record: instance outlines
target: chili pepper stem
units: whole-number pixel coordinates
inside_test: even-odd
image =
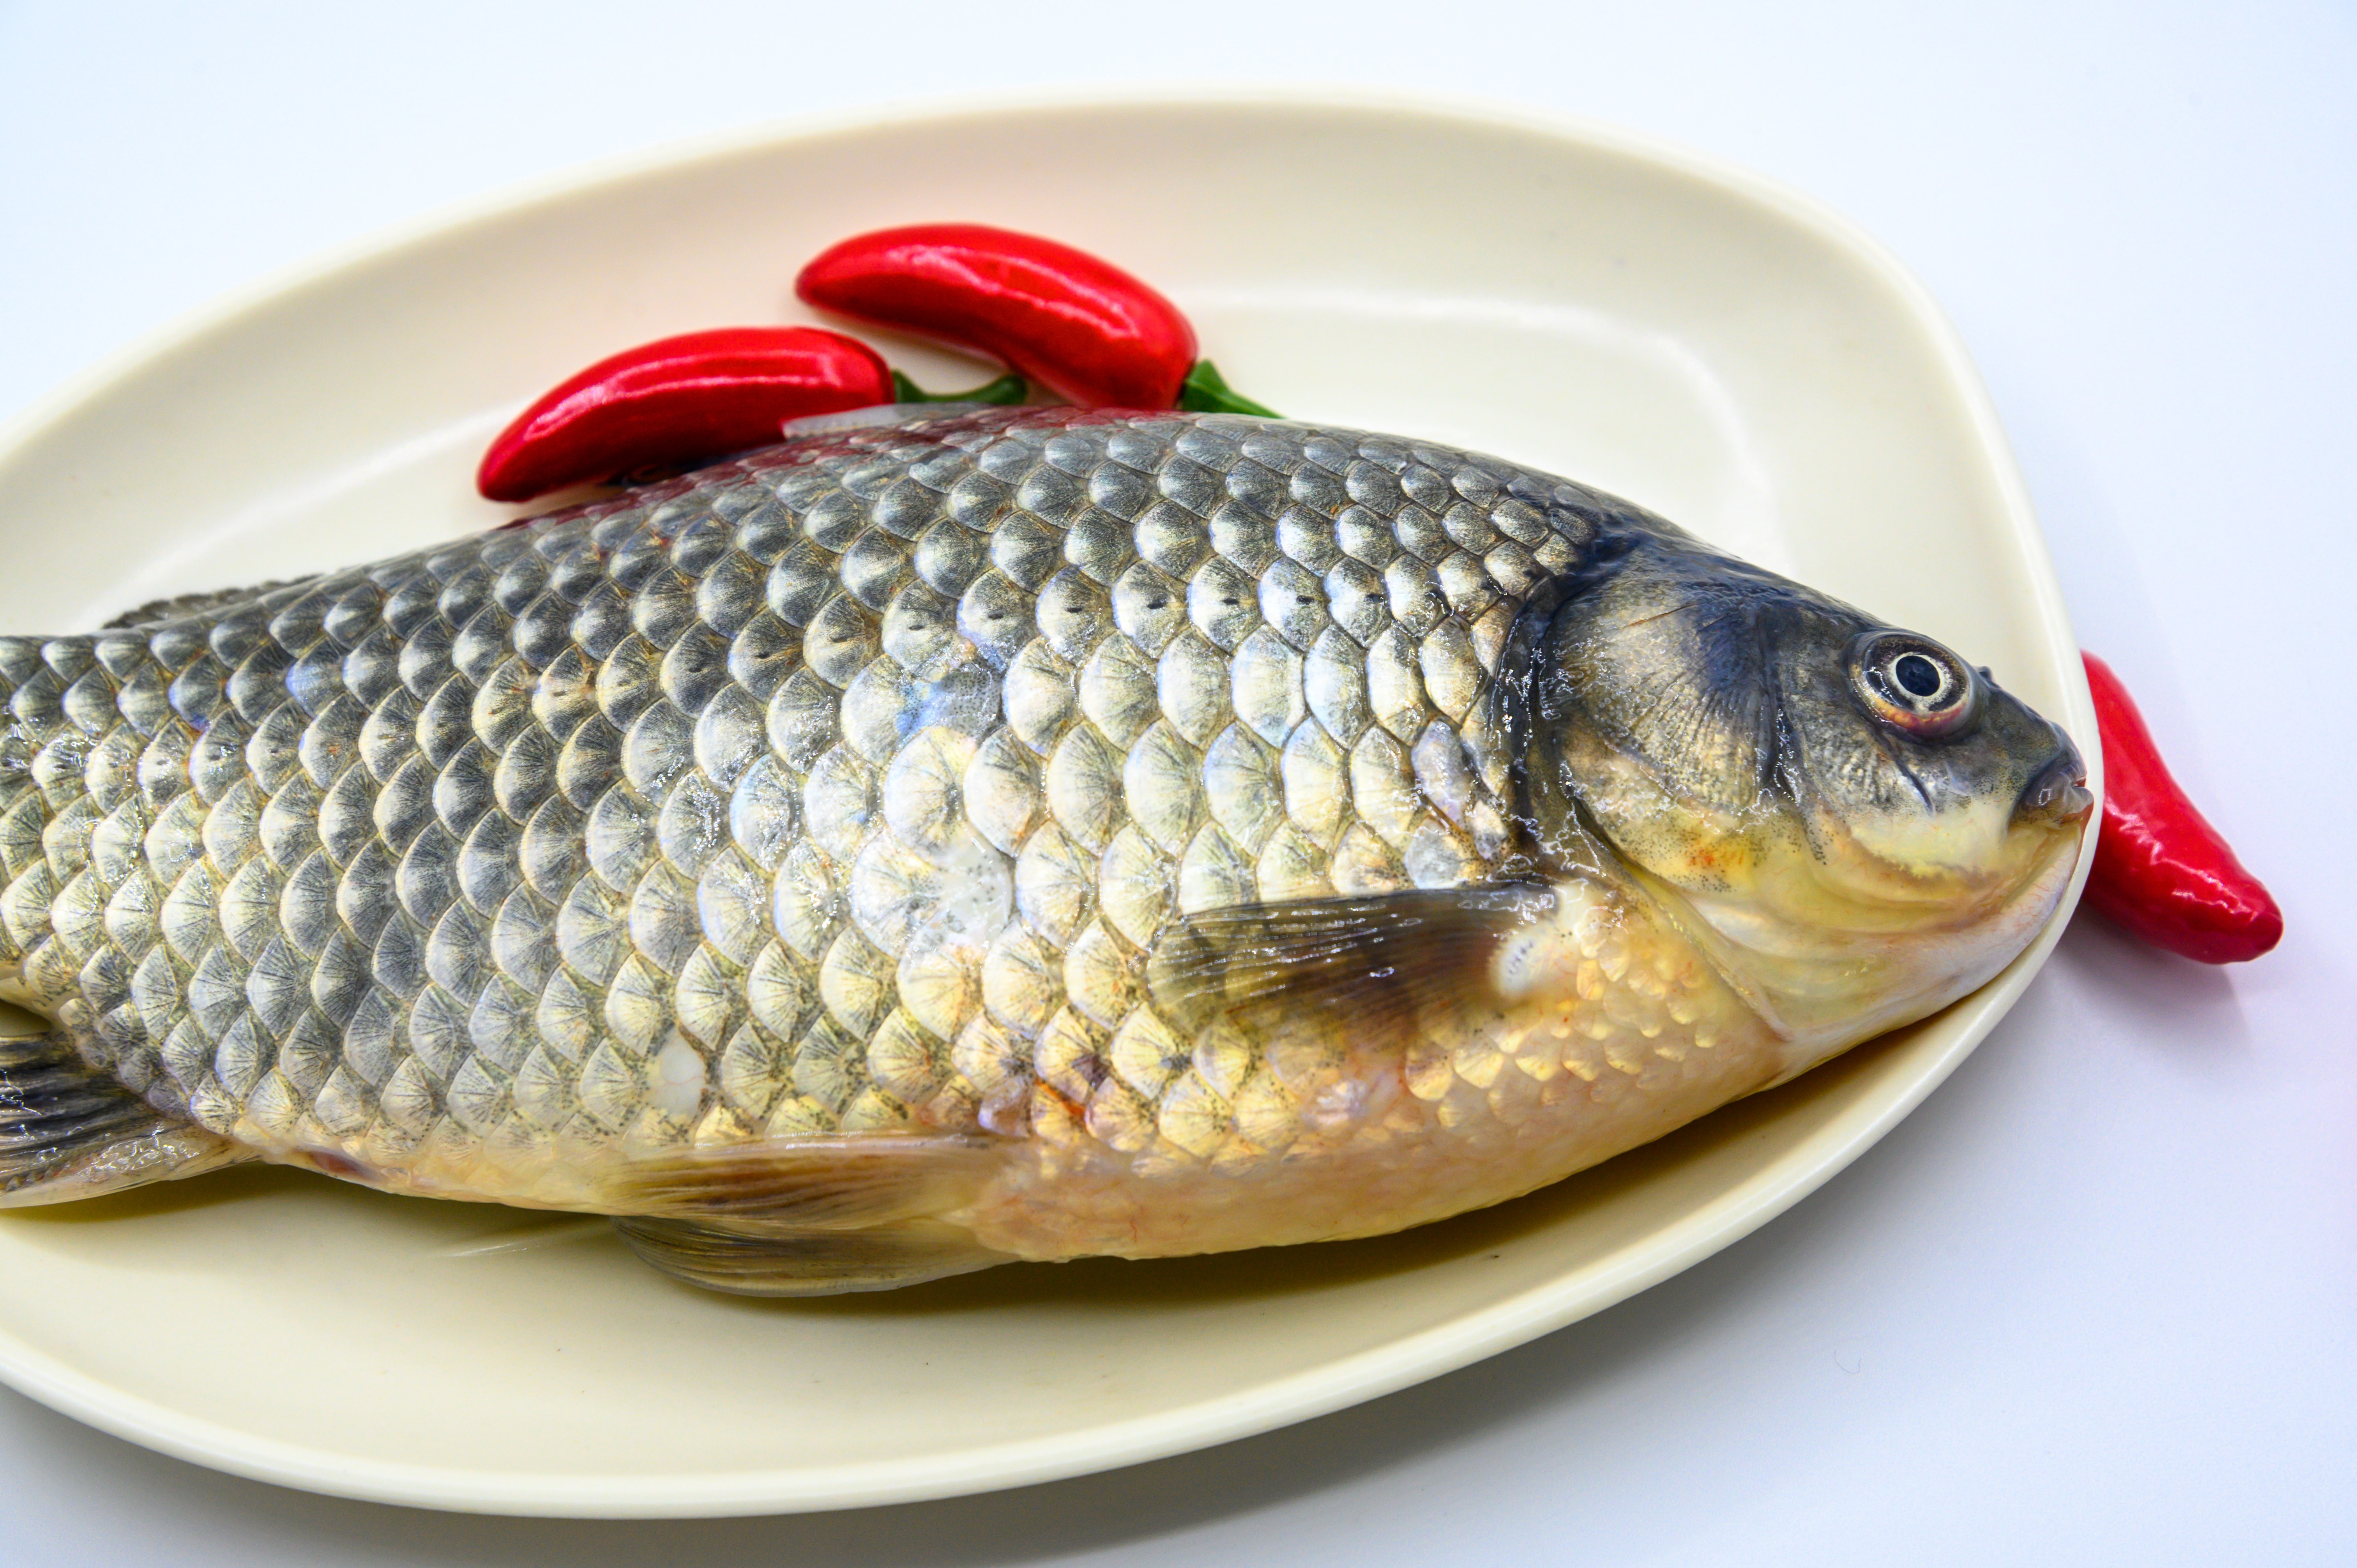
[[[935,394],[925,391],[904,373],[897,370],[890,373],[896,402],[909,403],[973,403],[1004,405],[1019,405],[1029,396],[1028,383],[1022,376],[1009,373],[973,390]]]
[[[1282,417],[1275,410],[1234,392],[1210,359],[1197,360],[1181,384],[1177,408],[1193,412],[1238,413],[1268,418]]]

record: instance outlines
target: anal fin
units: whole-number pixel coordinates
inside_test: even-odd
[[[63,1033],[0,1039],[0,1208],[76,1200],[158,1181],[191,1176],[255,1157],[253,1151],[205,1130],[167,1117],[83,1062]]]
[[[808,1296],[879,1291],[970,1272],[1014,1260],[983,1246],[961,1227],[927,1219],[911,1219],[859,1230],[794,1230],[756,1221],[731,1223],[623,1216],[613,1222],[636,1254],[656,1269],[689,1283],[725,1293],[762,1296]]]

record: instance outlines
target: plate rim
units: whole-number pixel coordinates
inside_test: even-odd
[[[472,1470],[339,1456],[178,1412],[38,1350],[0,1326],[0,1380],[56,1411],[143,1447],[241,1477],[353,1499],[487,1514],[576,1518],[693,1518],[827,1510],[952,1497],[1047,1482],[1170,1456],[1308,1420],[1443,1375],[1610,1307],[1752,1233],[1845,1169],[1912,1112],[1990,1033],[2050,956],[2080,897],[2093,857],[2083,852],[2070,885],[2040,936],[2000,973],[1957,1004],[1954,1039],[1889,1103],[1843,1112],[1793,1154],[1613,1256],[1573,1292],[1558,1280],[1343,1359],[1174,1411],[924,1457],[653,1477]],[[274,270],[133,338],[0,423],[0,469],[139,371],[296,294],[471,229],[655,174],[676,173],[771,146],[1029,113],[1242,107],[1381,115],[1524,134],[1662,169],[1764,209],[1868,267],[1909,312],[1955,393],[2026,575],[2032,618],[2059,650],[2078,648],[2046,542],[1989,394],[1957,330],[1924,285],[1882,242],[1824,203],[1733,161],[1644,132],[1581,116],[1451,94],[1325,85],[1146,85],[1114,88],[1034,88],[956,94],[795,116],[592,160],[439,208]],[[2065,660],[2058,719],[2083,743],[2092,790],[2103,790],[2092,698],[2078,662]]]

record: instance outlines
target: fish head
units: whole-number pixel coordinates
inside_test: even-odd
[[[2045,923],[2068,884],[2092,805],[2083,761],[2067,735],[1946,646],[1667,531],[1625,535],[1525,612],[1515,631],[1506,700],[1519,703],[1521,814],[1543,858],[1633,879],[1659,901],[1789,1043],[1795,1072],[1859,1040],[1930,1013],[1980,985],[2018,953]]]

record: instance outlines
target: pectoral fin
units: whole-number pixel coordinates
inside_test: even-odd
[[[1514,931],[1551,916],[1555,897],[1544,887],[1506,885],[1411,891],[1378,896],[1249,906],[1196,915],[1157,945],[1147,974],[1151,992],[1166,1016],[1198,1032],[1228,1021],[1263,1029],[1297,1023],[1335,1026],[1359,1040],[1375,1038],[1438,1007],[1495,1005],[1489,967],[1501,944]]]
[[[186,1176],[256,1157],[252,1150],[207,1131],[167,1117],[83,1062],[65,1034],[52,1032],[26,1037],[0,1038],[0,1208],[31,1206],[74,1200],[163,1180]]]

